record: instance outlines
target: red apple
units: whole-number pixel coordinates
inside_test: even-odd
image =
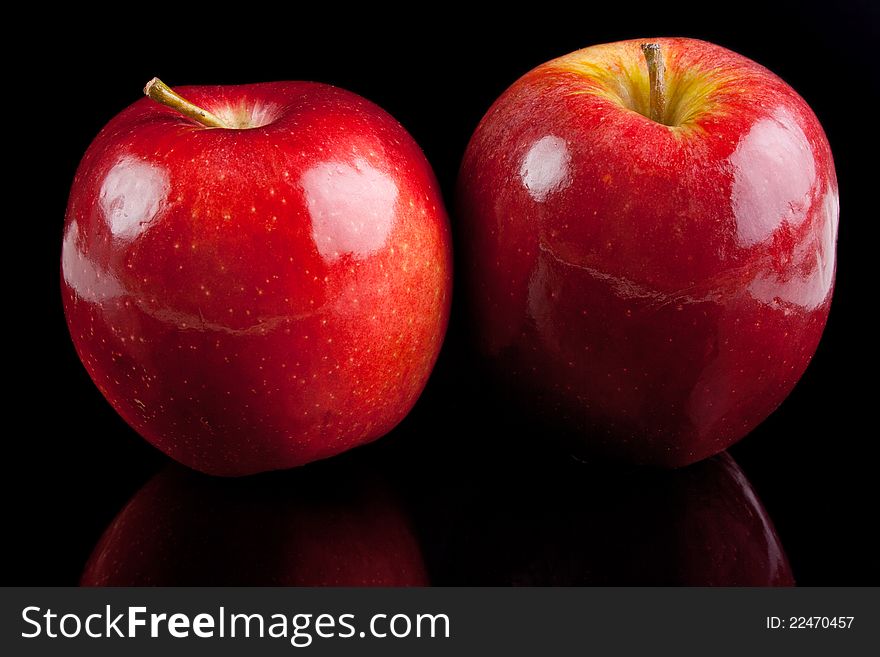
[[[718,46],[692,39],[665,38],[628,41],[586,48],[542,65],[523,76],[496,101],[473,135],[462,164],[457,195],[474,324],[481,350],[530,398],[530,404],[568,428],[587,452],[639,463],[678,467],[713,455],[745,436],[783,401],[803,373],[816,348],[828,315],[833,288],[838,214],[838,188],[829,144],[812,110],[788,85],[758,64]]]
[[[424,386],[438,354],[447,324],[451,287],[451,258],[448,222],[433,172],[412,137],[384,110],[348,91],[317,83],[297,82],[179,88],[186,101],[156,80],[145,90],[166,105],[145,97],[124,110],[105,127],[87,150],[75,177],[66,214],[62,256],[62,292],[67,321],[77,352],[96,385],[122,417],[152,444],[187,466],[212,474],[239,475],[294,466],[327,457],[383,436],[408,413]]]
[[[173,586],[178,585],[283,586],[426,586],[427,577],[420,547],[411,530],[409,520],[390,490],[375,473],[351,468],[335,468],[332,473],[298,471],[234,480],[207,477],[172,464],[149,481],[114,519],[97,544],[81,578],[82,586]]]

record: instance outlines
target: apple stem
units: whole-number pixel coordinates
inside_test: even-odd
[[[665,67],[660,46],[656,43],[643,43],[641,48],[647,63],[649,78],[649,109],[650,119],[662,124],[665,113],[666,98],[665,77]]]
[[[207,127],[224,128],[230,127],[215,115],[201,108],[187,100],[175,92],[158,78],[154,77],[144,87],[144,94],[153,100],[171,108]]]

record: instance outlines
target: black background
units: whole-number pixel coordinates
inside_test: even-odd
[[[7,152],[7,303],[4,314],[12,366],[8,371],[4,469],[4,544],[12,555],[3,582],[32,585],[75,584],[95,541],[128,498],[168,461],[125,425],[98,393],[77,359],[65,327],[59,295],[59,261],[64,208],[75,167],[93,137],[112,116],[138,97],[143,83],[156,74],[172,85],[311,79],[343,86],[383,106],[411,132],[433,164],[449,207],[457,168],[470,134],[492,101],[521,74],[546,60],[594,43],[659,35],[699,37],[729,47],[765,65],[791,84],[815,110],[832,144],[840,185],[841,213],[837,283],[830,320],[816,356],[799,385],[779,410],[731,451],[751,481],[775,523],[800,585],[861,585],[878,583],[875,393],[876,327],[868,317],[876,307],[876,156],[879,18],[875,2],[845,3],[654,5],[650,8],[624,3],[615,11],[585,2],[487,9],[434,6],[396,10],[377,7],[352,13],[338,6],[324,16],[252,6],[186,23],[179,15],[153,9],[131,17],[54,16],[62,29],[51,35],[37,22],[20,25],[28,43],[8,61],[23,81],[7,90],[13,116],[3,129],[16,148]],[[487,394],[470,355],[456,304],[450,332],[435,373],[414,411],[392,435],[343,459],[363,459],[384,470],[412,511],[433,572],[447,572],[431,547],[451,510],[445,499],[461,499],[461,485],[483,490],[495,488],[502,472],[526,491],[556,477],[559,455],[534,427],[525,429],[512,411]],[[332,487],[334,463],[308,466]]]

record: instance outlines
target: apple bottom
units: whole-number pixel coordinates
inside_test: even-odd
[[[137,310],[129,299],[121,299],[115,309],[105,305],[101,313],[81,301],[74,311],[90,314],[80,322],[89,328],[87,343],[91,352],[79,354],[97,386],[126,422],[158,449],[187,466],[211,475],[238,476],[268,470],[289,468],[335,455],[383,436],[407,415],[427,381],[442,335],[431,330],[432,317],[412,322],[411,333],[389,334],[387,327],[353,319],[341,330],[337,321],[332,338],[328,332],[329,323],[319,315],[297,319],[285,318],[264,330],[238,334],[217,330],[182,330],[153,313]]]
[[[784,400],[803,373],[819,341],[827,314],[826,305],[811,311],[792,304],[768,303],[753,298],[746,289],[733,297],[723,290],[664,296],[624,288],[623,283],[565,263],[544,254],[529,285],[527,316],[516,344],[498,349],[492,359],[500,385],[507,385],[521,403],[562,433],[580,455],[664,467],[681,467],[723,451],[758,425]]]

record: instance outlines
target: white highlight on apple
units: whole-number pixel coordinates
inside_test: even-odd
[[[130,157],[124,157],[115,164],[107,174],[102,184],[99,196],[99,204],[113,236],[121,239],[132,240],[145,231],[156,217],[166,200],[170,186],[167,174],[163,169],[153,164]]]
[[[836,247],[838,227],[839,205],[838,193],[830,188],[823,197],[821,206],[816,211],[820,214],[814,220],[820,228],[812,234],[813,239],[805,243],[794,253],[795,271],[799,274],[787,279],[781,279],[767,272],[762,273],[749,284],[749,293],[757,300],[772,306],[781,302],[798,306],[806,310],[814,310],[826,301],[832,290],[836,261]]]
[[[351,255],[359,259],[369,256],[385,245],[394,223],[394,213],[399,191],[393,179],[364,160],[358,159],[352,164],[337,162],[325,162],[312,167],[303,174],[301,181],[312,222],[312,237],[321,256],[330,263],[345,255]]]
[[[112,275],[98,267],[80,248],[80,236],[77,221],[73,220],[66,229],[63,240],[62,249],[62,273],[65,280],[78,297],[88,302],[97,303],[123,295],[124,289],[120,282]]]
[[[796,226],[802,222],[810,209],[811,195],[816,178],[816,166],[808,139],[790,112],[782,107],[776,109],[771,117],[757,121],[738,145],[730,160],[734,168],[732,199],[736,218],[737,240],[744,248],[759,243],[770,237],[777,228],[786,223]]]
[[[544,202],[551,193],[567,187],[570,183],[569,171],[571,158],[566,141],[560,137],[549,135],[540,139],[533,144],[525,155],[519,173],[524,186],[532,197],[539,202]]]

